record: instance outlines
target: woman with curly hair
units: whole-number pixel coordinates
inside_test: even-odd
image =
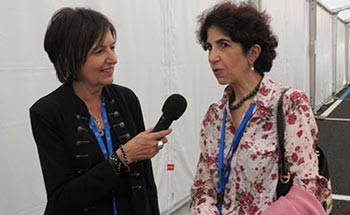
[[[200,135],[200,155],[194,181],[191,190],[192,199],[190,209],[191,214],[325,214],[320,203],[329,192],[326,185],[328,180],[318,174],[318,162],[315,146],[318,131],[315,119],[306,94],[299,90],[276,82],[265,74],[271,70],[273,60],[276,56],[277,38],[273,33],[269,24],[270,18],[265,12],[259,12],[254,6],[247,3],[237,4],[228,1],[219,3],[202,14],[199,18],[199,28],[197,35],[199,42],[208,54],[208,60],[211,68],[219,84],[226,85],[222,98],[216,103],[211,104],[203,120]],[[283,95],[283,111],[286,120],[285,131],[285,151],[286,162],[293,181],[293,186],[286,196],[277,199],[276,191],[279,175],[279,148],[277,128],[277,112],[278,100]]]

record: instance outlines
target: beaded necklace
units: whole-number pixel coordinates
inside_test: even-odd
[[[229,97],[229,106],[230,110],[234,111],[235,110],[241,107],[245,101],[251,98],[256,95],[260,87],[261,81],[261,79],[259,82],[251,92],[247,95],[242,98],[236,105],[232,105],[232,104],[235,99],[235,95],[233,91],[232,93]]]

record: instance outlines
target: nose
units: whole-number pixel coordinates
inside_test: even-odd
[[[217,51],[213,48],[209,51],[208,58],[208,60],[210,64],[214,64],[215,62],[219,61],[220,57]]]
[[[112,64],[116,64],[117,62],[117,56],[114,50],[110,49],[112,50],[109,50],[107,59],[107,63]]]

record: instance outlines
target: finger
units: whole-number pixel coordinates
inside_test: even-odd
[[[168,141],[169,140],[165,137],[162,137],[164,138],[161,138],[161,140],[165,145]]]
[[[147,129],[143,132],[146,133],[151,133],[154,129],[154,127],[151,127]]]
[[[164,145],[164,143],[160,140],[159,140],[156,145],[156,148],[159,150],[163,149]]]
[[[168,135],[172,132],[172,129],[169,128],[169,129],[164,130],[152,133],[152,138],[157,139],[158,139],[158,140],[163,138],[164,137]]]

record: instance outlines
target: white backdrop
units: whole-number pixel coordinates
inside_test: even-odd
[[[308,20],[309,20],[308,9],[308,2],[304,0],[283,1],[267,0],[262,0],[262,10],[266,10],[272,17],[271,24],[274,32],[277,36],[279,40],[279,44],[277,50],[277,56],[270,74],[268,74],[277,80],[283,83],[287,83],[304,91],[309,94],[309,66],[308,49],[309,51],[308,42],[309,38],[308,29],[309,25]]]
[[[193,175],[198,156],[198,138],[201,119],[209,104],[221,97],[221,90],[210,70],[206,59],[206,55],[196,42],[195,32],[196,26],[196,17],[203,10],[211,5],[216,1],[181,1],[161,0],[137,1],[107,0],[99,1],[87,0],[73,1],[69,0],[35,1],[14,0],[1,2],[0,37],[0,81],[2,101],[0,107],[1,120],[0,125],[0,134],[3,143],[0,145],[2,177],[0,185],[0,215],[41,214],[46,201],[46,197],[35,144],[31,133],[28,109],[38,98],[50,92],[59,85],[52,66],[43,49],[43,39],[47,24],[53,12],[64,6],[87,6],[100,11],[107,15],[117,28],[117,46],[116,50],[119,62],[116,68],[115,82],[132,88],[139,97],[143,108],[146,126],[153,126],[161,115],[161,107],[168,95],[175,92],[183,94],[187,98],[188,108],[183,117],[173,124],[174,133],[169,137],[169,145],[153,160],[156,180],[158,186],[161,211],[166,212],[188,198]],[[166,171],[167,163],[175,164],[175,171]]]
[[[332,66],[332,17],[329,13],[324,10],[319,6],[317,8],[317,26],[316,41],[317,39],[316,46],[316,72],[317,70],[316,79],[316,96],[315,98],[316,104],[320,104],[330,96],[332,95],[332,79],[333,81],[332,72],[333,69]]]
[[[53,12],[64,6],[87,6],[100,11],[108,16],[117,29],[117,49],[118,63],[116,67],[115,82],[132,88],[140,99],[147,127],[154,126],[161,114],[161,106],[170,93],[181,93],[187,98],[188,108],[182,117],[172,125],[174,132],[169,137],[169,143],[153,161],[156,181],[158,187],[161,210],[165,215],[188,200],[199,151],[198,144],[199,128],[202,118],[209,104],[221,97],[222,87],[218,85],[209,67],[206,54],[196,42],[195,32],[197,28],[196,17],[205,9],[214,4],[218,0],[136,0],[132,1],[120,0],[38,0],[32,1],[20,0],[0,1],[0,93],[1,97],[0,110],[0,135],[2,139],[0,146],[0,165],[1,169],[0,194],[0,215],[38,215],[42,213],[46,200],[44,186],[35,144],[31,133],[28,108],[39,98],[59,86],[54,70],[43,48],[43,39],[47,24]],[[272,26],[279,39],[278,55],[270,75],[277,80],[309,92],[308,29],[308,1],[304,0],[284,1],[262,0],[262,8],[272,15]],[[332,77],[331,72],[331,21],[318,7],[317,60],[317,89],[316,104],[320,104],[331,95]],[[175,164],[175,171],[167,171],[166,164]],[[339,44],[338,57],[342,55],[343,44]],[[338,73],[344,82],[344,72]],[[344,62],[339,61],[338,69]]]
[[[345,69],[346,65],[345,44],[345,32],[346,28],[344,24],[344,23],[339,20],[337,20],[337,53],[336,72],[336,92],[338,92],[343,89],[345,84],[346,84],[346,73]]]

